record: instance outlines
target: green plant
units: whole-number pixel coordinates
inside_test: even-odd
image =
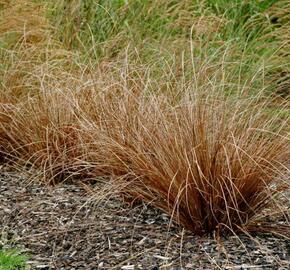
[[[26,269],[26,263],[28,259],[28,257],[24,255],[22,255],[19,251],[15,250],[0,250],[0,270],[15,270]]]

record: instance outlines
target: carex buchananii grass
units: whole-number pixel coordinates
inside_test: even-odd
[[[200,84],[190,83],[176,96],[167,94],[163,91],[151,91],[149,80],[136,76],[132,78],[113,78],[102,76],[99,86],[91,88],[85,87],[75,91],[63,88],[42,92],[14,105],[2,104],[4,110],[1,114],[1,144],[4,153],[16,158],[17,163],[28,164],[40,169],[46,179],[55,182],[87,171],[91,177],[109,177],[117,184],[123,187],[120,191],[133,200],[143,200],[152,204],[170,214],[173,220],[198,234],[210,233],[216,230],[223,231],[242,229],[253,220],[256,214],[278,203],[274,195],[288,188],[287,176],[289,172],[289,116],[280,117],[279,113],[271,114],[267,111],[269,101],[260,97],[244,97],[240,95],[226,95],[218,88],[223,86],[215,80],[210,83]]]
[[[104,105],[96,104],[100,118],[95,115],[85,117],[90,124],[84,124],[83,130],[87,129],[85,134],[91,138],[90,150],[95,160],[96,175],[110,175],[117,182],[128,183],[122,191],[134,200],[144,200],[162,209],[172,216],[173,220],[200,235],[218,230],[223,232],[242,229],[253,220],[256,214],[276,203],[274,198],[276,193],[288,188],[287,182],[289,150],[289,134],[287,134],[287,119],[281,120],[278,115],[274,117],[266,113],[267,101],[259,98],[226,97],[213,86],[205,91],[194,90],[185,92],[178,102],[174,102],[166,95],[146,94],[130,90],[123,85],[123,92]]]
[[[46,8],[44,3],[22,0],[5,1],[1,9],[2,15],[0,21],[0,57],[2,61],[0,68],[0,97],[1,101],[0,108],[0,115],[1,157],[16,165],[24,166],[38,170],[46,182],[54,182],[65,179],[67,175],[66,171],[71,166],[71,162],[76,156],[77,137],[75,129],[77,128],[75,121],[74,111],[72,107],[73,97],[72,92],[77,90],[79,83],[84,75],[74,60],[76,60],[75,54],[64,49],[61,43],[56,40],[51,34],[53,27],[46,17]]]
[[[43,178],[44,182],[57,182],[64,179],[67,175],[67,173],[78,154],[77,148],[78,144],[77,127],[72,108],[64,95],[60,93],[45,93],[36,97],[32,97],[25,102],[19,103],[16,105],[8,104],[0,106],[2,110],[1,115],[3,119],[0,124],[1,130],[1,145],[4,158],[16,165],[25,166],[31,169],[34,174],[37,170]]]

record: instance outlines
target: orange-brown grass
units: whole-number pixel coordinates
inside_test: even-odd
[[[1,142],[2,152],[7,160],[15,164],[29,168],[39,172],[45,182],[54,182],[62,180],[72,174],[75,167],[74,163],[80,153],[78,150],[78,140],[76,119],[71,99],[70,101],[69,96],[57,91],[50,93],[43,93],[16,105],[8,104],[1,104],[2,113],[1,114],[2,119],[0,125],[1,129]]]
[[[110,96],[110,101],[102,105],[100,95],[95,103],[96,113],[88,113],[81,129],[92,143],[87,143],[91,157],[95,162],[95,175],[109,175],[118,183],[127,183],[123,191],[133,199],[144,200],[167,212],[177,222],[198,234],[210,233],[216,230],[225,231],[241,229],[251,222],[256,214],[276,203],[274,195],[287,187],[289,148],[289,135],[285,132],[287,121],[280,122],[278,114],[274,117],[263,112],[267,102],[231,97],[227,98],[208,87],[207,92],[200,92],[193,89],[184,92],[181,99],[174,102],[164,95],[146,94],[131,83],[108,87],[106,97]],[[115,97],[113,93],[118,93]]]
[[[4,2],[0,20],[0,56],[2,63],[0,71],[1,80],[0,91],[0,144],[1,156],[17,165],[25,165],[37,169],[41,174],[46,182],[58,181],[69,175],[67,171],[72,165],[77,154],[77,131],[76,118],[74,114],[72,92],[77,90],[82,84],[84,69],[77,66],[77,55],[64,49],[60,43],[51,35],[52,27],[46,17],[46,8],[44,3],[27,0],[13,0]]]
[[[218,230],[236,230],[252,223],[253,218],[263,210],[277,203],[274,195],[288,188],[287,181],[289,150],[288,118],[281,120],[279,114],[271,115],[266,112],[267,102],[260,99],[230,96],[226,97],[222,94],[223,84],[209,78],[202,81],[176,84],[180,89],[158,89],[157,85],[136,72],[131,72],[129,76],[125,68],[119,78],[108,70],[108,74],[100,74],[94,83],[85,76],[78,79],[65,73],[61,81],[47,80],[41,81],[42,87],[37,94],[15,103],[1,103],[1,151],[18,164],[32,166],[40,171],[45,181],[56,182],[75,175],[108,176],[123,187],[121,191],[132,198],[149,202],[170,214],[175,221],[198,234],[202,234]]]
[[[43,81],[50,77],[54,80],[58,80],[59,75],[62,75],[64,70],[70,71],[78,66],[74,62],[77,55],[64,49],[62,45],[52,34],[53,28],[46,17],[46,8],[44,3],[27,0],[12,0],[5,3],[0,20],[0,58],[2,63],[0,67],[1,85],[0,84],[1,95],[4,95],[15,103],[19,98],[38,93]]]
[[[44,12],[43,7],[38,4],[23,0],[18,0],[16,1],[8,1],[4,6],[1,18],[0,33],[1,49],[0,47],[2,65],[0,70],[1,78],[1,91],[10,96],[10,99],[21,96],[28,91],[30,92],[34,91],[35,82],[32,75],[35,69],[41,65],[46,59],[40,59],[43,51],[47,47],[49,39],[49,26],[43,16],[41,16]]]

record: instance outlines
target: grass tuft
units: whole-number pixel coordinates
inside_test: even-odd
[[[123,191],[134,199],[144,200],[167,212],[177,222],[198,234],[210,233],[216,230],[224,231],[233,230],[244,227],[262,210],[276,203],[274,198],[276,193],[288,188],[287,176],[289,172],[288,161],[290,152],[288,147],[289,139],[288,119],[281,120],[278,113],[274,117],[264,112],[268,105],[266,101],[258,101],[254,98],[227,97],[219,93],[216,88],[210,89],[207,84],[207,93],[188,90],[177,103],[164,95],[145,95],[142,86],[133,93],[124,83],[122,97],[118,96],[102,106],[98,103],[100,117],[85,115],[90,125],[85,133],[90,137],[92,142],[89,146],[95,161],[97,174],[113,176],[114,180],[128,183]]]

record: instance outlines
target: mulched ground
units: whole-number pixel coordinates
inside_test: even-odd
[[[128,207],[118,196],[111,196],[101,202],[90,195],[84,187],[76,184],[65,184],[54,187],[46,187],[35,183],[27,185],[27,181],[17,173],[3,171],[0,175],[0,248],[18,246],[30,255],[30,269],[120,269],[126,270],[137,269],[248,269],[290,269],[290,241],[267,234],[250,237],[243,235],[221,239],[219,244],[211,237],[198,237],[189,232],[177,227],[168,228],[170,219],[163,213],[147,205],[142,205],[132,208]]]

